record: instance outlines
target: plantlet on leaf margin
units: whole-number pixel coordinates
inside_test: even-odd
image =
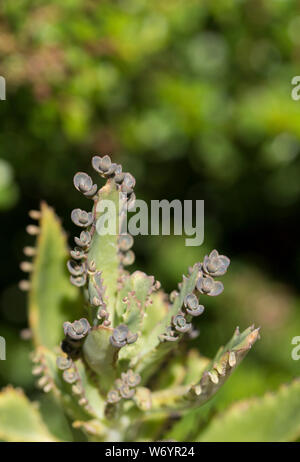
[[[158,414],[163,421],[174,412],[180,412],[201,405],[213,396],[244,357],[259,336],[259,330],[252,327],[241,333],[237,329],[229,343],[219,351],[212,362],[205,360],[196,352],[187,363],[178,347],[179,341],[193,335],[193,319],[203,314],[204,306],[198,299],[204,295],[217,296],[223,291],[223,284],[215,279],[224,275],[229,267],[229,259],[215,250],[191,267],[175,292],[168,297],[164,294],[158,281],[138,270],[130,274],[124,267],[134,262],[133,239],[131,235],[113,235],[97,232],[102,214],[99,204],[104,200],[114,201],[119,221],[135,202],[134,188],[136,179],[107,156],[92,158],[92,167],[106,182],[100,190],[88,174],[79,171],[74,177],[74,187],[93,203],[91,212],[76,208],[71,214],[71,219],[80,229],[80,235],[74,238],[76,246],[69,252],[70,258],[66,263],[65,236],[52,210],[43,203],[40,211],[31,212],[31,217],[39,221],[39,226],[31,225],[27,232],[37,236],[37,248],[24,253],[32,259],[32,263],[22,263],[22,270],[31,271],[30,281],[21,281],[20,288],[28,290],[31,303],[29,320],[36,346],[34,371],[40,375],[39,383],[47,392],[51,392],[72,420],[75,428],[81,428],[92,440],[103,441],[109,440],[112,430],[122,442],[133,436],[137,439],[143,438],[144,421]],[[152,388],[152,384],[158,383],[160,373],[168,374],[170,358],[175,349],[177,357],[181,359],[185,374],[166,389]],[[52,308],[46,304],[46,313],[43,313],[44,303],[43,290],[55,294]],[[62,308],[62,299],[71,301]],[[56,279],[59,267],[60,284]],[[49,335],[48,330],[54,330],[54,334]],[[57,253],[58,242],[61,249]]]

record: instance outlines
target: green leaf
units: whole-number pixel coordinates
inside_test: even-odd
[[[106,426],[102,424],[100,420],[92,419],[94,420],[86,421],[82,421],[78,420],[73,423],[73,427],[76,429],[80,430],[84,433],[85,433],[87,437],[89,442],[104,442],[109,432],[109,427]]]
[[[183,305],[184,300],[186,296],[194,291],[197,279],[199,275],[199,269],[197,264],[191,273],[188,277],[183,276],[182,285],[179,292],[174,301],[164,321],[164,326],[170,324],[171,318],[179,312]]]
[[[122,289],[118,292],[117,312],[120,319],[119,321],[126,324],[133,333],[141,331],[146,311],[146,304],[151,292],[154,282],[153,276],[148,276],[144,273],[140,271],[136,271],[131,275],[125,276],[125,278]],[[123,302],[126,296],[127,303]]]
[[[80,315],[81,307],[81,298],[78,289],[70,284],[69,277],[66,267],[66,263],[68,256],[66,237],[63,231],[60,223],[53,210],[45,203],[41,203],[41,217],[39,221],[40,230],[37,241],[36,251],[36,255],[33,262],[33,269],[31,277],[31,288],[29,294],[29,321],[33,334],[34,343],[37,345],[43,345],[51,349],[59,344],[63,337],[63,324],[70,316],[75,317]]]
[[[43,370],[42,375],[47,378],[47,382],[51,384],[51,389],[54,395],[63,407],[68,415],[73,419],[87,420],[93,417],[103,418],[104,408],[104,401],[102,400],[97,387],[93,382],[88,374],[86,369],[80,359],[75,362],[75,366],[78,374],[80,383],[84,390],[84,395],[88,402],[88,409],[79,403],[80,397],[73,392],[72,384],[67,383],[63,379],[63,373],[58,368],[56,362],[56,355],[44,347],[39,347],[35,353],[35,361],[41,365]]]
[[[82,360],[78,360],[76,363],[77,368],[81,383],[83,387],[85,395],[90,407],[92,415],[93,415],[99,419],[104,419],[104,410],[106,402],[101,396],[99,389],[96,385],[94,381],[92,380],[91,373],[88,373],[88,370]]]
[[[198,405],[201,405],[210,399],[221,387],[244,358],[253,345],[259,337],[259,329],[254,329],[254,326],[253,325],[240,334],[239,328],[236,329],[233,336],[226,346],[220,348],[216,356],[202,376],[200,381],[193,386],[189,391],[190,399]]]
[[[50,393],[46,394],[44,393],[39,400],[39,410],[42,418],[50,432],[56,437],[65,441],[70,442],[74,440],[73,430],[64,410],[59,401]]]
[[[107,309],[111,316],[113,322],[116,299],[117,283],[119,275],[119,267],[120,263],[118,255],[119,248],[118,247],[119,225],[119,192],[114,181],[108,181],[105,186],[100,189],[98,193],[98,198],[95,202],[93,213],[95,217],[95,228],[88,254],[88,261],[95,263],[97,271],[101,271],[101,276],[105,289],[105,295],[104,299],[107,304]],[[109,201],[109,206],[102,211],[99,206],[106,204],[101,201]],[[115,229],[105,232],[107,226],[113,226],[115,223]],[[89,286],[90,296],[92,296],[94,288]]]
[[[164,317],[153,329],[151,333],[148,337],[143,339],[143,342],[137,343],[137,346],[140,350],[135,362],[137,363],[137,371],[141,374],[143,374],[144,381],[148,380],[155,371],[159,365],[170,351],[175,349],[178,342],[160,342],[159,337],[161,334],[165,333],[167,327],[170,325],[172,317],[178,313],[183,304],[184,298],[194,290],[199,270],[196,266],[188,277],[183,277],[182,285],[180,291]]]
[[[143,337],[148,338],[151,334],[153,330],[160,321],[165,317],[167,313],[169,308],[168,304],[166,300],[167,298],[165,293],[161,290],[158,292],[156,292],[151,295],[151,299],[152,303],[147,307],[145,315],[143,320],[142,333]]]
[[[118,356],[118,351],[111,344],[109,339],[113,330],[110,328],[99,326],[98,327],[90,331],[83,345],[83,352],[85,360],[92,371],[99,375],[99,386],[104,395],[107,393],[113,382],[116,378],[117,371],[116,367],[116,363]]]
[[[164,318],[168,311],[168,305],[165,299],[166,297],[162,291],[154,292],[149,296],[150,303],[143,305],[140,315],[142,318],[141,333],[138,338],[138,340],[128,348],[123,348],[120,352],[119,358],[126,358],[132,361],[131,365],[135,364],[142,354],[145,347],[147,347],[147,343],[152,340],[155,344],[158,343],[158,338],[153,336],[153,332],[160,321]],[[145,285],[150,288],[150,281],[152,277],[144,275],[145,281]],[[127,289],[130,289],[132,281],[130,277],[127,282]],[[124,313],[126,320],[127,313]],[[121,318],[123,323],[125,318]],[[140,272],[135,272],[133,275]],[[136,318],[139,318],[138,314]]]
[[[191,435],[197,434],[201,425],[203,425],[203,422],[207,413],[207,406],[200,409],[198,408],[190,410],[189,412],[182,416],[182,418],[177,422],[174,425],[166,434],[162,437],[167,440],[173,440],[181,442],[192,441]]]
[[[9,387],[0,392],[0,439],[9,442],[51,442],[60,441],[50,434],[42,419],[36,406],[30,402],[21,390]]]
[[[294,441],[298,439],[300,435],[300,380],[298,379],[288,385],[284,385],[275,393],[269,393],[261,398],[252,399],[235,404],[220,416],[214,418],[206,430],[197,439],[197,441],[207,441],[212,442],[216,441],[233,442],[281,442]]]
[[[213,397],[246,355],[259,336],[259,329],[255,329],[252,325],[241,334],[237,328],[232,338],[225,347],[221,347],[215,358],[202,374],[200,380],[195,380],[195,375],[193,382],[189,384],[163,390],[152,393],[152,411],[163,409],[171,411],[174,410],[181,410],[202,405]]]
[[[196,382],[207,367],[210,361],[210,360],[200,355],[199,351],[192,349],[188,351],[178,351],[176,355],[167,361],[160,373],[159,377],[155,378],[154,384],[156,390],[166,389],[183,385],[188,385]]]

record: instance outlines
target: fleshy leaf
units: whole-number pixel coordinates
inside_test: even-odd
[[[66,237],[63,231],[60,223],[53,210],[45,203],[41,203],[41,216],[39,222],[40,231],[37,239],[36,254],[34,258],[30,284],[29,299],[29,321],[33,334],[34,343],[37,345],[43,345],[49,348],[53,348],[59,344],[63,337],[62,324],[71,316],[77,316],[80,311],[82,306],[81,299],[78,289],[70,284],[69,277],[66,267],[66,263],[68,256]]]
[[[275,393],[269,393],[261,398],[256,398],[236,403],[221,415],[214,418],[197,440],[211,442],[219,441],[226,442],[283,442],[294,441],[298,439],[300,435],[300,380],[298,379],[288,385],[284,385]]]
[[[155,392],[152,395],[152,409],[155,410],[163,409],[176,410],[199,406],[211,399],[224,383],[246,355],[259,336],[259,329],[255,329],[250,327],[240,334],[237,328],[232,338],[228,344],[220,349],[215,358],[204,372],[200,380],[196,381],[192,384]]]
[[[159,337],[164,333],[171,322],[172,316],[176,315],[182,306],[185,298],[189,294],[194,291],[199,270],[196,266],[188,278],[184,277],[180,291],[173,302],[165,316],[153,330],[151,334],[148,338],[143,339],[139,353],[135,361],[137,364],[137,370],[141,375],[143,372],[143,377],[144,381],[149,378],[164,358],[174,347],[174,342],[167,342],[161,343]]]
[[[118,355],[118,350],[111,345],[110,341],[110,337],[112,334],[112,329],[99,326],[88,334],[83,347],[83,352],[85,360],[89,366],[99,377],[99,386],[102,392],[106,394],[116,377],[117,372],[116,367],[116,362]]]
[[[72,442],[75,440],[74,436],[74,431],[65,411],[60,402],[50,393],[41,396],[39,400],[39,411],[42,418],[50,432],[53,436],[64,441]],[[76,437],[80,437],[79,432],[76,432]]]
[[[200,355],[198,351],[194,349],[192,349],[187,352],[179,352],[166,363],[160,373],[158,378],[154,381],[155,389],[166,389],[183,385],[188,385],[197,381],[199,377],[207,368],[210,360]]]
[[[78,376],[78,383],[83,391],[86,403],[81,404],[80,400],[83,396],[73,392],[73,385],[63,380],[63,373],[58,368],[56,360],[56,355],[44,347],[39,347],[36,351],[34,357],[36,364],[42,369],[41,373],[43,378],[45,378],[45,385],[49,384],[49,387],[58,401],[62,404],[67,414],[73,419],[86,420],[92,417],[102,418],[104,410],[104,401],[101,397],[97,387],[92,381],[87,372],[80,359],[75,362],[75,365]]]
[[[35,404],[31,403],[23,393],[22,391],[9,387],[0,392],[0,439],[7,442],[52,442],[59,441],[52,435],[49,432],[43,421]]]
[[[142,330],[142,326],[147,307],[147,302],[151,293],[151,289],[153,288],[154,280],[153,276],[148,276],[144,273],[140,271],[136,271],[131,275],[125,275],[123,285],[118,294],[117,311],[119,318],[119,323],[124,322],[132,332],[138,332]]]
[[[104,290],[104,299],[107,305],[107,310],[111,315],[111,319],[113,323],[116,298],[117,281],[119,276],[119,265],[120,263],[118,255],[119,218],[119,202],[120,196],[115,183],[109,180],[106,185],[99,190],[97,198],[95,202],[93,213],[95,220],[94,229],[90,247],[88,251],[88,261],[90,264],[94,262],[97,271],[101,272],[101,277],[103,280]],[[99,207],[102,201],[109,201],[111,207],[102,211]],[[115,224],[115,228],[106,233],[102,230],[108,226],[108,222],[111,227]],[[93,287],[89,287],[90,294],[93,292]]]
[[[154,329],[165,317],[168,312],[169,306],[166,300],[166,294],[162,291],[152,293],[151,298],[151,304],[147,307],[145,315],[143,321],[142,332],[142,336],[145,338],[149,337]]]

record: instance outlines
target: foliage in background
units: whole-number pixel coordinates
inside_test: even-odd
[[[242,399],[273,389],[299,375],[299,362],[291,360],[291,339],[300,333],[299,271],[300,249],[297,230],[300,197],[299,184],[300,103],[291,99],[291,78],[299,74],[300,48],[300,9],[297,0],[190,1],[176,0],[157,1],[133,0],[108,1],[76,0],[56,1],[4,0],[0,6],[0,74],[7,78],[7,101],[0,101],[0,197],[1,219],[6,224],[1,228],[3,265],[1,269],[0,332],[7,340],[8,360],[0,364],[0,383],[24,386],[35,397],[28,356],[31,346],[18,332],[26,325],[25,301],[16,288],[19,276],[16,272],[24,239],[23,230],[27,222],[26,209],[35,208],[40,197],[57,206],[58,214],[64,218],[70,208],[83,205],[69,193],[69,179],[75,170],[88,165],[88,152],[109,152],[137,177],[139,198],[205,199],[205,244],[199,249],[186,248],[179,237],[136,239],[136,251],[139,267],[161,280],[168,291],[172,289],[190,262],[199,259],[210,248],[221,248],[233,257],[233,268],[226,281],[227,289],[222,299],[211,301],[200,327],[200,337],[192,343],[210,357],[214,352],[213,334],[222,344],[231,333],[231,325],[254,323],[262,327],[263,338],[247,360],[248,377],[239,369],[211,405],[222,410],[238,396]],[[73,232],[69,222],[65,220],[65,228]]]
[[[4,210],[9,209],[13,207],[17,201],[18,197],[18,188],[14,180],[12,168],[8,162],[0,158],[0,210]]]
[[[265,183],[259,191],[267,205],[292,205],[298,198],[300,115],[299,107],[290,97],[292,76],[297,75],[299,38],[298,25],[300,14],[298,3],[292,0],[271,2],[258,0],[236,2],[227,0],[217,2],[170,0],[165,2],[128,0],[95,2],[78,0],[33,2],[27,0],[7,1],[1,4],[1,72],[7,80],[8,102],[1,105],[2,126],[1,137],[1,155],[14,163],[18,174],[27,185],[34,176],[38,184],[31,186],[33,193],[38,188],[49,194],[66,193],[66,172],[70,173],[88,147],[97,151],[115,153],[133,166],[136,176],[142,178],[148,164],[185,160],[206,181],[217,181],[220,189],[237,185],[248,192],[249,182],[242,186],[246,176],[265,175]],[[156,180],[149,178],[150,184],[164,188],[162,176]],[[241,201],[237,201],[234,212],[241,212]],[[43,158],[44,169],[38,168]],[[57,160],[62,168],[57,171]],[[18,138],[12,136],[15,130]]]

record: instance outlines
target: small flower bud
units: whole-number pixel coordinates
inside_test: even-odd
[[[28,246],[24,248],[23,251],[25,255],[25,256],[30,257],[32,257],[36,255],[36,249],[34,247],[30,247]]]
[[[93,184],[91,177],[87,174],[83,172],[78,172],[74,177],[73,181],[76,189],[81,192],[86,196],[89,197],[93,197],[97,193],[97,189],[98,189],[96,184]]]
[[[66,356],[59,356],[58,358],[57,356],[56,362],[57,366],[60,370],[64,370],[69,369],[72,365],[72,360]]]
[[[40,232],[40,228],[34,225],[28,225],[26,228],[27,233],[30,235],[35,236],[39,234]]]
[[[74,209],[71,214],[71,218],[74,224],[80,227],[89,227],[93,222],[93,216],[92,212],[87,212],[82,210],[78,208],[79,209]]]
[[[85,337],[88,333],[91,327],[87,319],[83,318],[82,318],[78,321],[74,321],[73,323],[67,322],[64,323],[64,332],[66,336],[74,340],[79,340]]]
[[[114,404],[120,401],[121,398],[119,392],[116,390],[112,390],[108,393],[107,398],[108,403]]]

